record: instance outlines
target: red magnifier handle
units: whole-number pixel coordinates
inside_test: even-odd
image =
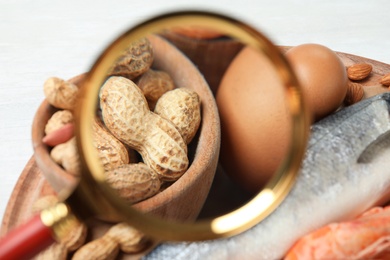
[[[55,238],[60,238],[67,234],[78,221],[72,213],[67,205],[61,202],[54,206],[43,211],[29,220],[29,221],[13,230],[0,239],[0,260],[11,260],[30,259],[50,245],[55,242]]]
[[[0,260],[23,259],[29,259],[36,255],[54,242],[53,233],[50,227],[48,227],[43,223],[40,215],[36,215],[35,217],[31,218],[28,222],[17,228],[13,230],[8,234],[4,237],[0,239]]]

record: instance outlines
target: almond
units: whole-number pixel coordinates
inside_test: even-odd
[[[364,94],[363,86],[360,84],[349,81],[348,84],[346,96],[344,100],[344,104],[348,106],[354,104],[358,102],[363,98]]]
[[[59,128],[50,132],[45,136],[43,137],[42,142],[48,145],[53,147],[59,144],[65,143],[66,142],[71,139],[74,135],[74,127],[73,123],[67,123],[65,124]]]
[[[347,74],[349,79],[352,80],[361,80],[366,78],[367,77],[368,77],[372,70],[372,65],[365,63],[360,63],[348,67],[347,70]]]
[[[380,79],[380,84],[384,85],[385,86],[390,86],[390,73],[389,73],[385,75]]]

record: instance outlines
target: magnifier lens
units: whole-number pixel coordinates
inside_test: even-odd
[[[220,142],[220,128],[218,115],[213,94],[199,71],[184,54],[160,34],[151,34],[133,42],[129,46],[120,56],[110,70],[105,81],[99,91],[98,107],[96,111],[96,120],[93,124],[94,135],[93,139],[103,171],[102,178],[111,187],[130,205],[143,212],[151,212],[160,217],[176,220],[193,220],[199,212],[209,191],[217,164]]]
[[[110,45],[99,58],[84,82],[77,115],[77,140],[83,164],[83,175],[74,197],[81,197],[95,215],[108,221],[125,221],[147,233],[164,239],[181,240],[202,240],[233,235],[248,229],[269,215],[285,197],[292,185],[303,154],[306,135],[306,120],[300,93],[294,76],[278,50],[262,35],[248,26],[226,17],[203,13],[176,13],[152,19],[130,30]]]

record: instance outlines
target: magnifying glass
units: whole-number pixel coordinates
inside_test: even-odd
[[[59,237],[68,231],[75,218],[87,222],[91,217],[111,222],[125,222],[158,241],[196,241],[230,237],[249,229],[267,217],[283,200],[293,185],[304,153],[308,130],[308,118],[297,79],[280,51],[265,36],[246,24],[232,18],[218,14],[202,12],[177,12],[155,17],[135,26],[113,42],[100,56],[82,81],[77,107],[74,111],[77,149],[80,156],[80,175],[76,184],[61,190],[60,194],[64,201],[44,211],[25,225],[3,238],[0,243],[0,255],[8,259],[34,255]],[[264,142],[252,141],[255,146],[241,147],[242,142],[234,134],[248,137],[247,129],[253,129],[254,136],[273,133],[266,129],[275,122],[285,122],[280,139],[269,146]],[[127,159],[114,165],[118,160],[107,156],[107,147],[98,142],[108,142],[96,134],[102,130],[125,147]],[[148,74],[162,82],[161,73],[167,76],[173,85],[153,99],[153,93],[149,95],[140,87]],[[200,56],[202,45],[217,44],[227,41],[232,42],[237,47],[233,53],[208,59]],[[223,76],[216,78],[209,64],[217,63],[219,59],[229,61],[228,65],[222,66]],[[234,159],[241,158],[231,148],[249,152],[241,157],[256,162],[252,165],[234,163]],[[218,185],[225,185],[234,196],[221,196],[218,192]],[[261,98],[256,102],[243,101],[243,93],[250,97]],[[240,126],[247,114],[253,124]],[[263,121],[254,119],[256,114],[263,118],[269,115],[271,119]],[[262,147],[263,155],[251,150],[257,146]],[[252,179],[248,177],[248,171],[259,173]],[[236,70],[240,64],[248,65],[241,72]],[[124,183],[131,183],[130,187],[122,189]],[[275,153],[273,147],[279,147],[281,152]],[[238,121],[232,121],[238,111]],[[220,53],[221,49],[215,47],[215,53]],[[207,75],[208,83],[202,76]]]

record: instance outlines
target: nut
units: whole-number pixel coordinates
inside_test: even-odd
[[[55,243],[43,251],[38,254],[34,259],[37,260],[54,260],[52,259],[59,260],[66,260],[68,255],[68,251],[65,245],[64,244],[56,243]]]
[[[72,259],[74,260],[83,259],[100,259],[104,260],[111,259],[115,259],[119,253],[119,249],[120,250],[125,253],[131,254],[132,253],[137,253],[143,250],[148,246],[150,241],[146,238],[144,234],[131,227],[125,223],[118,223],[110,228],[103,236],[86,244],[76,251]]]
[[[390,73],[389,73],[385,75],[380,79],[380,84],[384,85],[385,86],[390,86]]]
[[[114,189],[118,192],[119,196],[123,198],[128,202],[132,204],[140,201],[150,197],[156,194],[160,190],[161,183],[156,173],[143,163],[139,163],[137,164],[128,164],[122,165],[116,168],[106,172],[106,182]]]
[[[104,236],[100,238],[92,241],[86,244],[76,251],[72,259],[75,260],[83,260],[87,259],[102,260],[112,260],[116,258],[119,252],[119,246],[117,242],[113,240],[110,236]]]
[[[349,81],[348,84],[346,96],[344,100],[344,104],[348,106],[358,102],[363,99],[364,93],[363,87],[361,84],[352,82]]]
[[[59,144],[63,143],[71,139],[74,135],[74,125],[71,123],[67,123],[59,128],[59,129],[49,132],[50,133],[43,137],[42,142],[50,146],[55,146]]]
[[[154,112],[164,118],[167,119],[173,123],[179,131],[187,145],[189,144],[195,135],[199,127],[201,119],[201,112],[200,101],[199,97],[197,93],[189,89],[183,88],[178,88],[173,90],[169,91],[162,96],[158,101]]]
[[[67,110],[58,110],[60,111],[56,111],[50,118],[46,124],[45,129],[45,134],[49,134],[54,131],[57,130],[66,124],[71,123],[73,123],[74,119],[71,111]]]
[[[188,166],[189,162],[187,156],[187,146],[179,132],[172,123],[149,110],[146,100],[141,91],[134,82],[123,77],[114,77],[109,78],[104,84],[100,91],[100,106],[102,110],[102,115],[104,123],[111,133],[124,143],[140,153],[145,163],[159,174],[159,178],[163,180],[172,181],[176,180],[184,173]]]
[[[87,235],[87,226],[82,223],[77,221],[73,229],[60,239],[61,240],[50,247],[41,254],[38,259],[67,259],[67,253],[77,250],[80,247],[85,243]],[[33,213],[37,213],[47,208],[55,205],[59,201],[57,196],[53,195],[48,195],[40,198],[33,203],[32,210]]]
[[[368,77],[370,74],[372,70],[372,65],[365,63],[360,63],[348,67],[347,70],[347,75],[350,80],[359,81],[357,80],[362,80]]]
[[[145,249],[149,245],[150,241],[144,234],[125,223],[118,223],[110,228],[106,235],[109,236],[119,244],[121,251],[128,254],[137,253]]]
[[[76,250],[82,246],[85,242],[87,237],[88,230],[87,226],[83,223],[79,222],[77,222],[76,226],[61,239],[60,243],[64,245],[67,249],[68,252],[72,252]]]
[[[113,169],[123,164],[129,163],[129,155],[127,150],[123,143],[122,143],[110,133],[105,128],[100,121],[95,120],[92,127],[93,135],[94,145],[98,151],[99,159],[103,166],[106,171]]]
[[[123,164],[129,163],[129,154],[127,148],[122,143],[106,130],[96,120],[93,124],[93,129],[94,137],[93,135],[94,144],[98,152],[99,159],[101,162],[105,170],[109,170]],[[53,160],[60,165],[69,173],[78,177],[80,170],[80,161],[75,138],[70,136],[62,135],[61,138],[66,138],[64,143],[57,144],[52,150],[50,154]],[[56,137],[55,139],[56,143],[58,141]]]
[[[57,108],[70,110],[73,109],[76,103],[79,89],[76,85],[72,83],[56,77],[51,77],[46,80],[43,87],[45,96],[48,102],[52,105]]]
[[[148,103],[150,110],[154,110],[157,100],[166,92],[175,88],[175,84],[169,74],[163,71],[158,71],[150,69],[144,73],[137,82],[137,86],[141,89]]]
[[[73,138],[66,142],[58,145],[53,148],[50,154],[52,158],[55,162],[59,164],[69,173],[75,176],[79,176],[80,172],[80,159],[77,148],[76,144],[76,140],[74,136]]]
[[[114,66],[109,74],[111,76],[121,76],[126,77],[130,79],[134,79],[144,73],[149,69],[153,62],[153,50],[152,46],[150,42],[147,38],[142,38],[136,41],[135,41],[125,50],[123,55],[119,57]]]

